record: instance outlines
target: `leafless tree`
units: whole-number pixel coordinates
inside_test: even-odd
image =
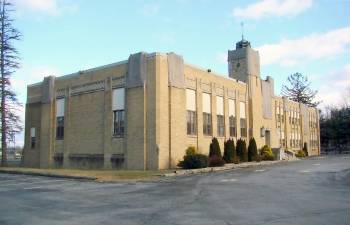
[[[320,102],[315,101],[315,97],[317,93],[317,91],[315,91],[311,90],[310,85],[311,84],[308,80],[308,78],[300,73],[295,73],[290,75],[287,79],[288,83],[283,85],[282,88],[282,95],[290,99],[291,100],[298,102],[303,103],[309,106],[316,107]]]
[[[1,166],[7,166],[7,143],[13,138],[13,134],[21,131],[22,129],[19,113],[20,107],[16,94],[11,87],[11,77],[19,67],[19,61],[18,52],[14,46],[14,42],[20,40],[21,34],[13,26],[13,19],[11,19],[11,13],[14,11],[11,3],[6,0],[0,0],[0,71],[1,75],[0,86],[0,92],[1,102],[0,106],[1,114],[1,147],[2,151]]]

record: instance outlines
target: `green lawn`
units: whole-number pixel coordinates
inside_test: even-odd
[[[93,170],[71,169],[38,169],[32,168],[10,167],[4,167],[0,168],[0,172],[19,173],[23,174],[38,175],[46,175],[48,176],[53,175],[90,178],[100,182],[126,181],[135,181],[155,179],[160,176],[171,171],[167,170],[151,171],[121,170]]]

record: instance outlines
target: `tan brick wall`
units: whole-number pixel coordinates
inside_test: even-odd
[[[261,81],[259,77],[252,76],[247,84],[209,72],[203,69],[188,64],[184,64],[184,76],[187,83],[184,88],[169,85],[167,55],[157,53],[147,56],[147,68],[146,85],[142,87],[127,88],[125,95],[126,102],[125,113],[125,136],[120,138],[113,137],[112,92],[114,83],[113,79],[126,76],[128,68],[127,62],[107,66],[55,79],[55,91],[65,94],[65,135],[64,140],[55,140],[55,133],[56,126],[55,107],[56,103],[42,105],[40,101],[41,97],[41,84],[33,85],[28,88],[28,102],[38,102],[32,104],[28,104],[26,108],[25,149],[24,165],[42,167],[51,167],[54,153],[64,153],[64,167],[72,167],[69,161],[69,154],[104,154],[104,168],[111,168],[110,158],[114,154],[124,154],[125,162],[121,167],[128,169],[165,169],[171,167],[175,167],[182,158],[188,146],[195,146],[201,154],[209,154],[209,146],[213,137],[217,137],[223,154],[224,141],[229,138],[228,99],[234,99],[236,106],[236,125],[237,135],[234,139],[240,138],[240,101],[245,101],[246,107],[248,140],[250,128],[259,148],[265,144],[265,138],[260,135],[262,126],[270,131],[271,138],[270,142],[272,147],[280,147],[276,126],[275,101],[283,102],[281,98],[276,96],[272,101],[273,119],[263,119]],[[186,113],[186,87],[196,90],[197,128],[197,135],[187,136]],[[212,136],[203,136],[202,92],[211,93]],[[218,137],[217,130],[216,96],[224,96],[225,137]],[[104,90],[97,90],[76,95],[70,95],[75,87],[97,81],[101,81],[104,85]],[[37,126],[38,143],[36,150],[30,150],[29,146],[30,142],[29,132],[30,126]],[[289,147],[289,133],[291,129],[288,112],[285,112],[285,137]],[[309,128],[303,131],[301,125],[299,132],[304,132],[303,141],[309,143],[310,139]],[[288,107],[301,107],[298,103],[287,101]],[[319,148],[309,149],[310,154],[319,154]],[[309,108],[307,112],[317,115],[317,110]],[[302,124],[308,123],[308,118],[302,118]],[[313,128],[315,132],[319,132],[319,128]],[[122,82],[118,87],[126,85]]]

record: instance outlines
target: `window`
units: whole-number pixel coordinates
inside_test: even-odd
[[[58,139],[59,140],[64,138],[64,118],[63,116],[61,117],[56,117],[56,139]]]
[[[113,134],[117,136],[123,136],[124,134],[124,110],[116,110],[114,111],[113,112],[113,128],[114,126]]]
[[[60,140],[64,139],[64,119],[65,103],[65,99],[61,98],[63,99],[57,99],[56,102],[56,139]]]
[[[216,97],[217,113],[217,135],[223,137],[221,136],[225,136],[225,132],[224,117],[224,112],[223,97],[219,96]]]
[[[36,131],[35,127],[32,127],[30,130],[30,134],[31,148],[34,149],[36,145]]]
[[[236,137],[237,133],[236,135],[236,119],[235,104],[235,100],[231,99],[228,100],[229,106],[229,126],[230,136],[232,137]]]
[[[212,133],[212,127],[211,110],[211,103],[210,94],[204,93],[202,94],[203,108],[203,134],[206,135],[211,135]]]
[[[240,123],[241,137],[247,137],[247,133],[246,116],[246,103],[244,102],[240,102]]]
[[[196,114],[196,93],[194,90],[186,89],[186,100],[187,118],[187,134],[190,135],[195,135],[197,134],[196,127],[196,120],[197,122]]]
[[[113,109],[113,135],[116,136],[120,136],[118,137],[124,136],[125,128],[124,130],[125,112],[125,89],[123,88],[118,88],[113,90],[112,111]]]

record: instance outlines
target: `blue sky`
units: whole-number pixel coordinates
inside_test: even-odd
[[[14,76],[13,85],[20,98],[21,102],[25,103],[27,85],[42,80],[44,76],[51,75],[58,76],[127,59],[129,55],[140,51],[153,52],[175,52],[182,55],[186,62],[210,69],[227,77],[227,68],[226,57],[228,49],[234,49],[235,43],[241,39],[240,22],[244,22],[244,35],[260,53],[262,77],[270,74],[275,80],[275,91],[278,95],[289,73],[300,72],[307,75],[312,82],[312,87],[319,90],[318,98],[324,101],[323,105],[334,105],[343,103],[347,90],[350,86],[350,16],[347,11],[350,7],[350,0],[264,0],[260,1],[204,0],[136,0],[125,1],[103,0],[98,1],[78,0],[12,0],[17,10],[15,14],[15,26],[23,33],[23,38],[17,45],[22,61],[22,67]],[[23,134],[17,138],[19,144],[23,143]]]

